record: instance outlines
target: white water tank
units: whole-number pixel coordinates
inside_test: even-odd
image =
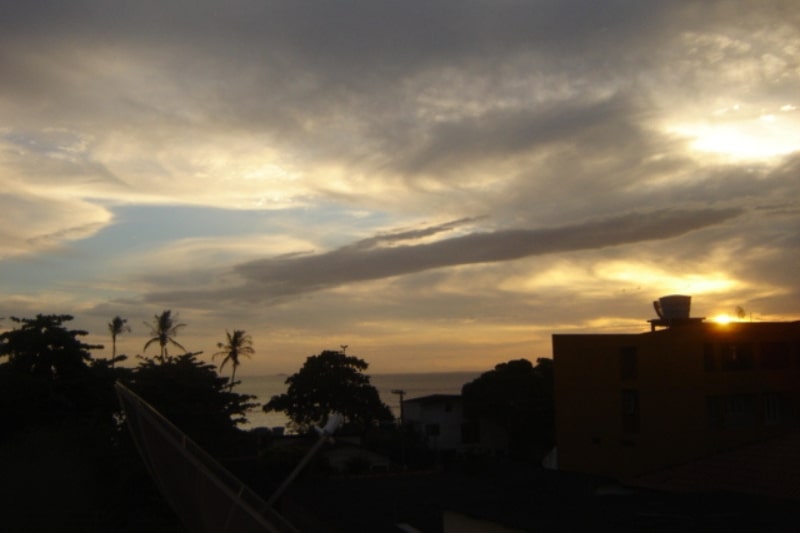
[[[660,318],[668,320],[681,319],[687,319],[690,317],[691,297],[684,295],[670,295],[659,298],[656,304],[656,310]]]

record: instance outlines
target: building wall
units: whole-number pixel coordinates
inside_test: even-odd
[[[553,335],[556,415],[556,438],[560,469],[624,477],[660,469],[784,432],[795,424],[800,407],[800,322],[786,323],[739,323],[724,325],[702,323],[637,334],[585,335]]]
[[[464,415],[462,398],[457,395],[434,395],[427,397],[412,399],[404,402],[404,420],[415,428],[420,434],[425,436],[428,447],[433,450],[462,452],[471,451],[478,451],[500,454],[508,452],[508,434],[505,429],[487,419],[467,420]]]
[[[462,434],[463,410],[461,398],[457,395],[451,396],[438,395],[424,398],[408,400],[404,402],[404,418],[407,423],[411,423],[420,434],[425,435],[428,448],[435,450],[453,450],[460,451],[462,444]]]

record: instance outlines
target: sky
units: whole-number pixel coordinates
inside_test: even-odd
[[[0,317],[0,328],[13,327],[10,318],[65,312],[76,317],[70,326],[90,331],[85,340],[106,345],[95,356],[111,353],[107,322],[119,314],[133,329],[118,339],[118,353],[141,354],[154,316],[169,308],[184,324],[175,340],[209,360],[228,329],[250,332],[256,353],[240,367],[239,376],[296,371],[309,355],[341,347],[370,363],[369,373],[487,370],[509,359],[549,357],[554,333],[631,333],[648,331],[653,299],[670,294],[692,295],[692,316],[713,317],[742,307],[751,321],[800,319],[800,12],[792,1],[529,0],[310,2],[255,0],[143,2],[0,0]]]

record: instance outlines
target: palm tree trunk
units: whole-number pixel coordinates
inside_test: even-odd
[[[237,365],[233,364],[235,365],[232,365],[232,373],[231,380],[229,388],[229,392],[232,392],[232,389],[234,385],[236,370]]]

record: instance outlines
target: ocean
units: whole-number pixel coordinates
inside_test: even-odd
[[[435,394],[460,394],[462,386],[478,377],[481,372],[446,372],[442,373],[407,373],[370,375],[370,383],[376,387],[383,402],[389,406],[396,417],[399,417],[400,407],[399,395],[393,394],[392,390],[405,390],[404,400]],[[238,393],[255,395],[260,405],[268,402],[271,397],[286,392],[287,386],[285,382],[287,375],[280,374],[276,375],[248,376],[240,378],[241,383],[234,389]],[[286,427],[289,419],[281,412],[265,413],[260,406],[247,414],[248,423],[240,426],[243,430],[258,427]]]

